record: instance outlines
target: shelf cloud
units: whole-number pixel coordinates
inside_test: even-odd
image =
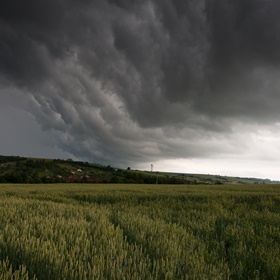
[[[25,112],[27,127],[31,116],[36,122],[38,133],[46,133],[52,139],[49,143],[67,154],[83,160],[121,165],[132,164],[136,165],[152,161],[199,158],[205,159],[245,157],[249,159],[268,157],[276,161],[279,154],[276,132],[279,124],[280,25],[279,17],[280,3],[275,0],[236,0],[192,0],[188,1],[144,0],[139,1],[109,0],[80,1],[68,0],[25,0],[1,0],[0,8],[0,107],[11,108]],[[15,118],[4,109],[1,116],[12,126],[17,127]],[[265,151],[263,147],[263,141],[271,146]],[[264,132],[270,139],[263,139]]]

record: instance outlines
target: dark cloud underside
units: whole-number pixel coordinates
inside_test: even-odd
[[[100,0],[90,1],[2,0],[0,4],[0,75],[2,100],[11,92],[9,100],[16,107],[21,107],[31,113],[43,129],[55,135],[60,147],[78,157],[101,160],[145,161],[153,158],[196,157],[220,152],[212,139],[227,138],[236,123],[243,122],[270,124],[279,121],[279,102],[280,26],[279,15],[280,5],[278,1],[248,0],[213,0],[169,1],[165,0],[143,1]]]

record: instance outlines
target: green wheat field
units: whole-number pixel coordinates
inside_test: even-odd
[[[151,185],[62,184],[44,185],[8,185],[0,185],[0,279],[117,279],[257,279],[280,279],[280,185],[224,185],[220,186],[200,185],[191,186]]]

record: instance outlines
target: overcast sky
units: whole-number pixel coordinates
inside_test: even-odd
[[[40,157],[70,158],[122,167],[148,169],[154,163],[154,170],[203,173],[280,179],[280,21],[279,16],[280,4],[279,0],[131,0],[0,0],[0,154]]]

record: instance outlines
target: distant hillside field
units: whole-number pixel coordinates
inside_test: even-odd
[[[70,160],[50,159],[27,158],[15,156],[0,156],[0,183],[88,183],[122,183],[129,184],[133,183],[144,184],[227,184],[264,184],[279,183],[268,179],[246,178],[213,175],[181,173],[154,172],[134,170],[130,167],[123,169],[117,167],[113,167],[109,165],[105,166],[97,163],[91,163]]]
[[[0,271],[1,279],[31,279],[54,280],[67,279],[71,280],[82,279],[213,279],[280,279],[280,206],[280,185],[233,185],[229,186],[211,185],[142,185],[120,184],[54,184],[42,185],[0,184]]]

